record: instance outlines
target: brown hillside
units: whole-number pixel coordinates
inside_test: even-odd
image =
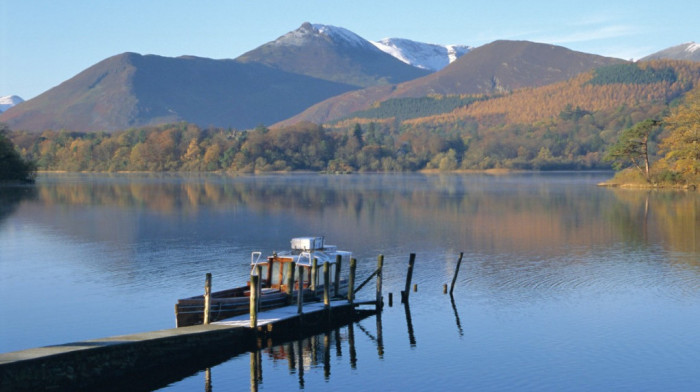
[[[433,94],[450,95],[502,93],[528,87],[537,87],[567,80],[579,74],[602,66],[624,62],[623,60],[573,51],[559,46],[522,41],[496,41],[471,51],[442,70],[424,77],[396,85],[391,89],[381,89],[361,90],[328,99],[279,124],[286,125],[301,121],[324,123],[347,116],[355,111],[367,109],[375,102],[394,98],[427,96]]]

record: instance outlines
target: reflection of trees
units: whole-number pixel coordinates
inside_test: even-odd
[[[640,244],[655,243],[667,244],[670,249],[686,252],[697,253],[700,240],[700,196],[696,192],[672,191],[623,190],[614,190],[616,204],[612,202],[607,213],[617,230],[626,240],[639,242]]]
[[[358,232],[378,238],[387,238],[419,246],[426,241],[440,245],[445,238],[457,238],[461,247],[523,251],[588,246],[592,244],[608,244],[620,239],[645,242],[644,221],[655,236],[661,235],[674,249],[694,251],[697,242],[698,200],[694,193],[677,193],[655,192],[650,195],[648,223],[644,218],[645,192],[615,192],[612,198],[609,190],[593,189],[582,193],[580,187],[553,186],[545,182],[515,180],[511,177],[495,180],[487,176],[359,175],[342,176],[298,175],[250,177],[204,176],[183,177],[173,176],[117,176],[107,179],[103,176],[88,177],[89,181],[56,181],[40,184],[40,196],[45,204],[111,205],[130,208],[136,207],[167,214],[194,214],[201,208],[223,212],[245,209],[268,216],[282,215],[316,224],[323,222],[334,227],[334,235],[349,238],[357,237]]]
[[[28,200],[35,199],[37,195],[36,188],[32,185],[22,186],[24,185],[4,185],[0,187],[0,223],[14,212],[23,200]]]

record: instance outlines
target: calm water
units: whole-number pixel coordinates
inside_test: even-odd
[[[173,327],[175,299],[202,292],[205,273],[213,273],[214,289],[240,285],[246,280],[251,250],[267,253],[288,248],[291,236],[326,235],[327,242],[352,251],[359,261],[358,275],[362,278],[370,274],[380,253],[385,255],[384,291],[394,293],[394,306],[385,308],[383,315],[316,336],[232,357],[216,366],[172,375],[174,382],[159,387],[168,391],[213,390],[402,390],[571,390],[696,391],[700,383],[700,194],[601,189],[594,184],[610,177],[608,173],[554,173],[503,175],[303,175],[250,177],[141,175],[42,175],[34,188],[0,188],[0,352]],[[406,308],[397,300],[404,285],[408,254],[418,254],[412,281],[419,286]],[[442,284],[450,283],[460,251],[465,253],[453,299],[442,293]]]

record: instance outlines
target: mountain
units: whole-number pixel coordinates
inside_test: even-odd
[[[240,56],[236,60],[243,63],[261,63],[277,69],[331,81],[362,87],[385,84],[395,84],[427,75],[430,71],[412,66],[378,49],[369,41],[344,28],[318,24],[311,24],[307,22],[297,29]]]
[[[434,94],[447,95],[504,93],[526,87],[536,87],[567,80],[583,72],[606,65],[623,63],[624,60],[573,51],[560,46],[524,41],[512,41],[501,40],[473,49],[446,67],[442,70],[420,78],[393,86],[380,88],[374,87],[347,93],[316,104],[298,115],[279,124],[286,125],[302,121],[323,123],[344,117],[355,111],[367,109],[375,103],[393,98],[422,97]]]
[[[138,126],[170,122],[187,121],[203,126],[230,127],[244,129],[281,120],[301,111],[316,102],[356,88],[349,85],[286,72],[257,63],[242,63],[232,60],[216,60],[194,57],[173,58],[125,53],[104,60],[56,87],[1,114],[0,121],[8,123],[12,129],[38,131],[49,129],[67,129],[73,131],[119,130]]]
[[[12,96],[6,96],[0,97],[0,113],[1,113],[14,106],[20,103],[24,102],[24,101],[21,97],[14,95],[10,95]]]
[[[465,45],[442,45],[423,43],[401,38],[387,38],[376,42],[372,42],[377,48],[410,65],[423,69],[434,71],[439,71],[458,58],[470,51],[472,48]]]
[[[641,61],[660,59],[685,60],[700,61],[700,44],[696,44],[695,42],[690,42],[668,48],[652,54],[641,59]]]

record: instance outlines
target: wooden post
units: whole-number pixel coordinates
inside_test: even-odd
[[[415,253],[411,253],[409,257],[409,261],[407,275],[406,277],[405,290],[401,292],[402,302],[408,301],[410,292],[410,288],[415,260]]]
[[[272,279],[273,263],[272,258],[270,258],[268,259],[267,270],[267,274],[266,272],[267,278],[267,283],[268,287],[272,287]]]
[[[261,304],[262,292],[263,283],[262,272],[262,265],[257,265],[257,273],[259,277],[259,282],[257,290],[257,304],[256,302],[257,309],[260,309]]]
[[[324,307],[328,308],[330,305],[330,279],[329,262],[327,261],[323,263],[323,281],[324,279],[323,295]]]
[[[205,283],[204,306],[203,320],[203,324],[209,324],[210,322],[211,287],[212,285],[212,277],[211,273],[206,273]]]
[[[354,300],[354,285],[356,269],[356,259],[351,257],[350,261],[348,283],[348,296],[347,294],[348,301],[352,304]]]
[[[456,267],[453,279],[451,285],[449,293],[452,295],[457,278],[459,270],[463,257],[463,252],[460,252],[460,254]]]
[[[382,301],[382,272],[384,256],[379,254],[377,262],[377,273],[376,296],[376,309],[380,312],[383,306]]]
[[[310,287],[315,297],[316,293],[317,280],[318,268],[318,260],[317,258],[313,258],[311,269],[311,278]]]
[[[417,284],[414,284],[413,289],[414,292],[417,292],[418,287]]]
[[[288,262],[287,274],[286,281],[286,292],[289,297],[288,298],[288,304],[292,304],[293,295],[294,283],[295,263],[293,262]]]
[[[389,293],[388,294],[388,303],[391,308],[393,305],[393,293],[391,292]]]
[[[448,290],[447,289],[447,284],[443,284],[443,294],[446,294]]]
[[[304,266],[300,265],[298,267],[298,271],[299,287],[297,301],[297,313],[300,314],[302,313],[303,293],[303,267]]]
[[[250,299],[250,328],[257,328],[257,311],[258,313],[257,304],[257,297],[259,281],[260,277],[257,275],[251,275]]]
[[[334,284],[334,297],[337,297],[339,294],[339,286],[340,282],[341,270],[342,256],[340,255],[336,255],[335,271]]]

